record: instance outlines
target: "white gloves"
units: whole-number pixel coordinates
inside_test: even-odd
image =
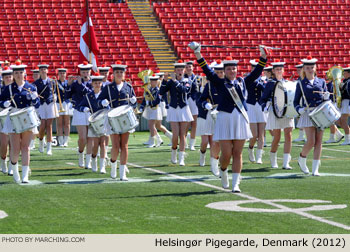
[[[330,94],[328,91],[323,94],[323,99],[325,100],[329,100]]]
[[[207,110],[211,110],[213,106],[211,105],[213,104],[207,103],[206,102],[205,107]]]
[[[71,109],[73,108],[73,104],[71,102],[67,103],[70,105],[68,105],[70,110]]]
[[[195,52],[193,53],[199,53],[201,49],[201,45],[199,43],[195,42],[192,42],[187,45]]]
[[[10,106],[11,105],[11,101],[8,100],[4,102],[4,107],[6,108]]]
[[[109,105],[109,101],[106,99],[104,99],[101,103],[103,107],[107,107]]]
[[[299,108],[298,112],[301,116],[304,112],[305,114],[305,108],[303,107],[301,108]]]
[[[203,93],[204,89],[204,87],[202,85],[200,88],[200,93]]]
[[[146,106],[150,105],[149,104],[149,101],[147,99],[146,101]]]
[[[130,98],[130,102],[133,104],[135,104],[137,100],[135,96],[134,96]]]
[[[269,54],[269,53],[268,49],[264,46],[263,45],[259,45],[259,49],[260,51],[261,57],[266,59]]]
[[[83,111],[85,113],[89,112],[91,110],[87,107],[85,107]]]
[[[142,113],[143,112],[143,108],[139,108],[139,112]]]
[[[35,90],[35,92],[31,92],[31,94],[30,95],[32,100],[34,100],[38,98],[38,94]]]

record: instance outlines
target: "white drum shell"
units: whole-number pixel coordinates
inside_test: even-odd
[[[24,108],[17,111],[13,112],[9,115],[13,128],[16,133],[21,133],[38,126],[40,125],[40,119],[39,119],[35,110],[33,106],[25,108]]]
[[[8,114],[10,110],[10,108],[7,108],[0,111],[0,129],[2,129],[4,127],[6,120]]]
[[[122,134],[134,129],[139,125],[139,123],[133,110],[130,106],[125,105],[113,109],[108,112],[108,120],[111,128],[112,134]]]
[[[276,111],[277,109],[275,105],[273,107],[276,117],[280,118],[284,117],[291,118],[298,116],[298,114],[294,107],[294,100],[296,88],[296,82],[288,81],[284,81],[286,82],[277,82],[274,92],[274,104],[279,103],[283,103],[284,105],[285,110],[284,112],[280,111]]]
[[[109,111],[108,109],[104,109],[96,112],[91,115],[88,120],[89,120],[90,126],[93,130],[96,136],[97,135],[104,135],[106,132],[106,117]]]
[[[341,115],[339,111],[334,105],[331,101],[325,101],[317,107],[309,114],[310,118],[315,125],[317,127],[323,130],[324,129],[331,126],[333,124],[341,117]]]

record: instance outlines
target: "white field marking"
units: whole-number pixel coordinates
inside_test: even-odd
[[[336,157],[330,156],[322,155],[322,157],[332,159],[336,159]]]
[[[0,211],[0,219],[4,219],[4,218],[8,217],[7,213],[1,210]]]
[[[38,180],[29,180],[29,183],[21,183],[18,185],[23,186],[34,186],[43,184],[44,183]]]
[[[332,221],[301,211],[297,209],[290,208],[283,205],[277,204],[276,203],[271,201],[272,200],[264,200],[242,193],[238,193],[233,195],[244,198],[250,200],[254,200],[259,203],[263,203],[274,207],[283,209],[286,212],[294,213],[301,216],[330,225],[347,230],[350,230],[350,226],[344,225],[344,224]],[[187,179],[184,177],[180,176],[169,173],[159,170],[151,168],[147,168],[136,164],[128,163],[128,165],[133,166],[138,168],[142,168],[146,170],[164,175],[170,176],[179,179]],[[199,185],[215,189],[221,191],[229,193],[232,193],[232,191],[228,189],[224,189],[224,188],[209,184],[206,183],[193,180],[187,180],[189,181],[198,185]]]
[[[224,201],[211,203],[205,206],[213,209],[229,211],[242,212],[253,212],[257,213],[261,212],[266,213],[283,213],[286,211],[280,208],[274,209],[258,208],[254,208],[242,207],[239,205],[243,204],[254,203],[258,203],[254,200],[242,200],[240,201]],[[347,205],[313,205],[309,207],[301,208],[297,208],[298,211],[306,212],[309,211],[321,211],[339,209],[343,209],[347,207]],[[333,203],[330,201],[316,200],[292,199],[294,200],[288,199],[276,199],[274,200],[268,200],[271,202],[280,202],[303,203],[308,204],[315,203]]]
[[[88,179],[69,179],[59,180],[57,181],[62,183],[69,184],[102,184],[121,183],[127,183],[124,181],[120,181],[119,179],[105,178],[90,178]],[[132,183],[149,182],[154,181],[150,179],[134,178],[127,178],[130,179],[126,182],[128,183]]]
[[[343,150],[333,149],[325,147],[322,147],[322,150],[326,150],[333,151],[337,152],[350,153],[350,151]],[[303,147],[303,145],[302,145],[294,145],[292,146]]]
[[[67,166],[68,165],[76,166],[77,164],[70,162],[66,162]]]
[[[275,173],[277,174],[272,174],[264,178],[283,178],[294,177],[299,175],[300,176],[306,176],[302,173]],[[349,177],[350,175],[350,174],[346,174],[328,173],[320,173],[320,176],[326,176],[343,177]],[[310,174],[309,176],[311,176]]]
[[[213,175],[204,176],[202,175],[196,175],[194,176],[189,176],[183,177],[184,179],[180,179],[183,181],[185,179],[186,180],[203,180],[207,181],[220,180],[220,178]],[[160,177],[160,179],[165,180],[171,180],[175,179],[168,176],[166,177]],[[255,177],[247,176],[242,176],[239,178],[244,179],[252,179]],[[230,180],[233,178],[229,177],[229,181]]]

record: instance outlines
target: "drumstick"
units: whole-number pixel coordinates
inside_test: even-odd
[[[34,92],[29,89],[23,87],[23,89],[31,93],[32,93]],[[43,99],[45,97],[43,97],[38,94],[38,97]]]
[[[328,92],[320,91],[313,91],[313,93],[323,93],[321,94],[326,93]],[[333,93],[328,93],[331,94],[335,94]]]
[[[130,98],[125,98],[123,99],[114,99],[110,102],[113,102],[117,100],[120,101],[124,101],[132,99]],[[136,97],[136,99],[140,99],[144,97],[142,96],[140,97]]]

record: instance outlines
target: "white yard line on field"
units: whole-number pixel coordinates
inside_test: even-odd
[[[330,225],[347,230],[350,230],[350,226],[344,225],[344,224],[328,220],[302,211],[298,209],[295,209],[287,207],[286,206],[275,203],[270,200],[265,200],[254,197],[247,194],[242,193],[233,194],[236,196],[262,203],[281,209],[287,212],[293,213],[298,215]],[[221,187],[209,184],[184,177],[165,172],[157,169],[149,168],[135,164],[131,163],[128,163],[128,165],[135,167],[144,169],[153,172],[160,174],[169,176],[174,178],[181,179],[191,182],[195,184],[207,187],[221,191],[229,193],[232,193],[232,191],[227,189],[224,189]]]

